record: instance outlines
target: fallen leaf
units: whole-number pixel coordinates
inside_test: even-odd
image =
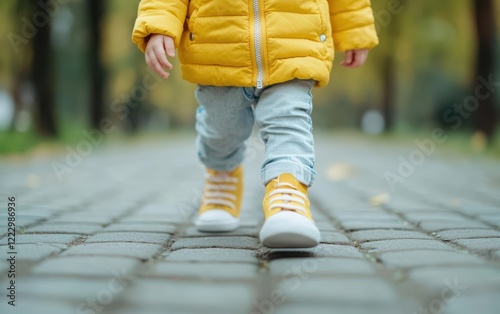
[[[347,163],[337,163],[330,166],[327,172],[327,176],[329,180],[336,182],[337,181],[341,181],[345,180],[350,177],[351,177],[356,173],[356,169],[351,165]]]
[[[371,197],[368,202],[369,202],[370,205],[375,206],[379,206],[388,203],[390,200],[390,195],[387,193],[382,193]]]

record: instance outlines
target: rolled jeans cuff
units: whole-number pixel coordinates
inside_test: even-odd
[[[272,180],[276,178],[281,174],[285,173],[289,173],[293,175],[299,181],[308,187],[312,185],[316,177],[316,173],[313,169],[303,165],[303,164],[292,161],[283,160],[281,161],[276,161],[268,164],[262,169],[261,174],[261,179],[265,186]]]

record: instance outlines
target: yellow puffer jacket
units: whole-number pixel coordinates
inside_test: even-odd
[[[334,55],[334,47],[340,51],[355,49],[372,48],[378,44],[370,0],[141,0],[132,37],[133,42],[144,52],[150,34],[163,34],[173,38],[178,49],[184,79],[197,84],[221,86],[264,86],[295,79],[315,79],[321,87],[328,83]]]

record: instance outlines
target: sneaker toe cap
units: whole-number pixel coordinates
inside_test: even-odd
[[[197,221],[202,222],[214,222],[225,221],[235,219],[231,214],[227,212],[228,211],[213,209],[215,210],[210,210],[203,213],[199,215]]]
[[[239,219],[233,216],[226,211],[222,210],[213,209],[205,212],[199,215],[194,223],[199,231],[217,232],[226,231],[231,231],[235,229],[239,226]]]

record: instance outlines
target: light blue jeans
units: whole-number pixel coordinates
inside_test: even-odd
[[[269,86],[259,89],[252,87],[220,87],[200,85],[195,93],[199,106],[196,115],[196,122],[198,154],[201,161],[206,167],[220,171],[233,169],[243,162],[246,149],[246,141],[251,134],[255,122],[260,129],[259,135],[265,145],[265,158],[261,171],[261,178],[264,185],[283,173],[291,173],[302,183],[309,186],[313,183],[316,174],[313,168],[315,159],[311,114],[312,110],[312,99],[311,90],[315,83],[313,80],[294,80]]]

